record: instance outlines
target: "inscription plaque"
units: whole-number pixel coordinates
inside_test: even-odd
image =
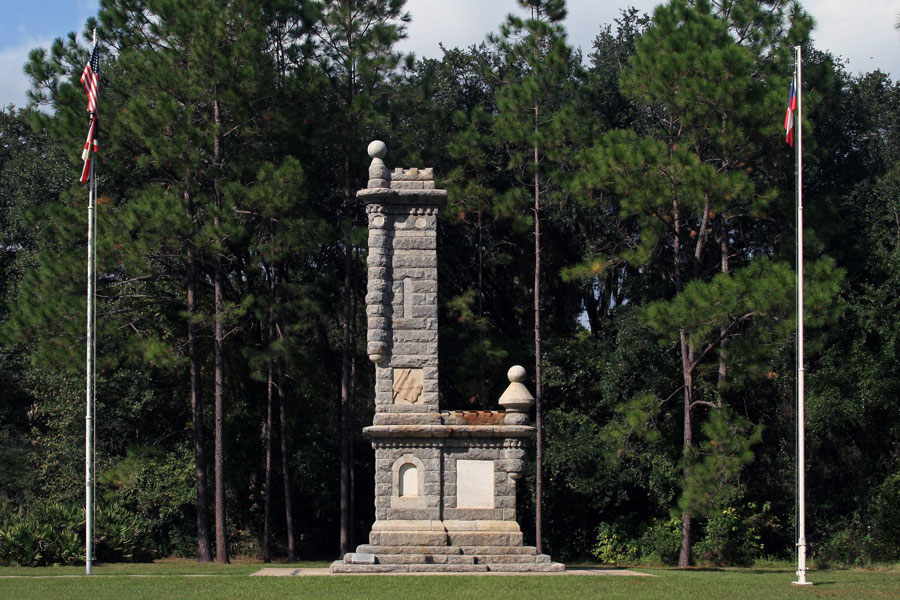
[[[457,476],[457,508],[494,508],[494,464],[492,460],[456,460]]]

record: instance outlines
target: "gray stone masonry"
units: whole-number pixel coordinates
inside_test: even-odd
[[[524,384],[525,370],[517,366],[509,371],[510,387],[499,401],[503,410],[440,412],[438,378],[437,215],[447,191],[435,188],[433,169],[388,169],[383,160],[388,150],[382,142],[374,141],[367,150],[372,158],[367,187],[357,193],[368,214],[367,354],[375,366],[375,414],[372,425],[363,430],[375,449],[375,516],[368,542],[330,566],[333,573],[440,572],[562,572],[565,567],[525,545],[516,517],[516,484],[524,473],[525,445],[535,433],[527,418],[533,399]]]

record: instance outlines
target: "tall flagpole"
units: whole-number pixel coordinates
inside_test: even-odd
[[[96,222],[96,186],[94,174],[94,161],[90,162],[89,202],[88,206],[87,263],[87,290],[86,399],[85,470],[85,545],[86,575],[92,574],[93,545],[94,489],[94,433],[95,383],[95,326],[96,252],[95,226]],[[93,32],[93,47],[97,48],[96,30]],[[86,146],[88,154],[93,152],[93,142]],[[92,114],[91,118],[95,119],[97,114]]]
[[[87,291],[87,332],[86,355],[86,424],[85,447],[85,536],[86,575],[90,575],[92,571],[93,505],[94,480],[93,417],[95,387],[94,382],[94,348],[95,314],[94,297],[95,293],[94,260],[95,233],[94,228],[95,218],[94,167],[92,163],[91,168],[91,182],[89,186],[88,222]]]
[[[797,585],[812,585],[806,579],[807,568],[806,561],[807,546],[805,520],[806,516],[805,495],[805,391],[804,384],[805,374],[804,351],[803,235],[802,168],[802,70],[801,47],[795,46],[796,92],[797,105],[795,124],[797,134],[796,165],[797,254],[796,258],[797,270],[797,354],[796,362],[797,374],[797,490],[798,504],[797,581],[791,583]]]

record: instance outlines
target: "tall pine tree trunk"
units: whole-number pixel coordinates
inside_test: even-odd
[[[357,324],[359,289],[360,281],[354,269],[352,278],[351,295],[352,299],[351,310],[351,335],[350,346],[352,350],[351,355],[350,395],[349,416],[350,425],[348,443],[349,448],[348,461],[350,471],[349,510],[351,518],[351,525],[349,531],[348,544],[351,549],[355,547],[353,520],[355,513],[355,488],[354,449],[354,444],[357,420],[356,415],[357,381],[357,354],[355,350],[357,346],[358,324]],[[359,249],[354,249],[355,258],[354,265],[359,261]]]
[[[407,14],[401,10],[403,2],[353,2],[342,0],[322,3],[319,22],[312,28],[312,42],[316,47],[313,56],[324,68],[335,93],[342,102],[334,109],[344,118],[337,133],[343,152],[343,216],[348,226],[342,239],[345,245],[341,343],[341,379],[339,405],[340,459],[340,553],[350,552],[353,534],[352,473],[352,422],[353,406],[351,318],[353,252],[352,229],[355,219],[355,182],[359,179],[352,169],[354,152],[360,150],[361,134],[366,123],[376,114],[374,108],[381,95],[386,76],[394,70],[399,58],[390,48],[403,36]],[[363,103],[357,100],[362,95]]]
[[[679,330],[682,359],[684,390],[683,421],[684,428],[683,439],[683,481],[686,486],[690,472],[690,466],[693,440],[692,431],[692,402],[693,380],[692,366],[694,359],[694,346],[688,343],[686,329]],[[692,519],[690,512],[686,510],[682,512],[682,522],[678,567],[683,568],[690,566],[691,556],[691,541]]]
[[[274,383],[274,364],[275,360],[273,346],[275,338],[275,307],[277,303],[277,282],[278,270],[277,265],[272,265],[269,271],[270,279],[270,307],[268,313],[268,329],[267,338],[269,349],[267,380],[267,406],[265,430],[265,486],[264,511],[263,560],[267,563],[271,561],[271,536],[270,532],[271,516],[272,477],[272,445],[274,400],[273,395]]]
[[[342,340],[340,422],[340,551],[341,557],[351,550],[352,507],[351,502],[351,459],[350,455],[351,435],[351,325],[352,273],[353,249],[349,230],[345,236],[344,274],[342,304]],[[352,202],[349,148],[345,147],[344,165],[345,203],[348,219],[352,223],[353,211],[351,207]],[[348,94],[352,99],[352,86],[348,84]],[[348,143],[351,136],[347,135]]]
[[[270,353],[268,362],[267,385],[267,404],[265,428],[265,485],[264,508],[263,555],[263,561],[267,563],[271,562],[270,541],[270,526],[272,483],[272,442],[273,420],[273,358]],[[269,310],[269,318],[268,339],[271,353],[271,346],[273,338],[272,309]]]
[[[282,465],[287,541],[288,561],[296,561],[296,554],[293,531],[293,517],[288,454],[287,429],[286,405],[283,388],[283,380],[282,369],[280,364],[277,368],[277,389],[279,404],[280,445]]]
[[[349,233],[345,238],[345,269],[342,320],[342,357],[340,435],[340,550],[341,557],[350,551],[350,543],[352,520],[350,501],[351,474],[350,457],[350,387],[351,371],[350,348],[351,276],[352,260],[352,252]]]
[[[727,365],[725,359],[725,349],[728,341],[726,338],[727,328],[723,325],[720,330],[720,334],[722,341],[719,350],[719,363],[717,387],[717,404],[720,409],[723,405],[723,392],[727,379]],[[723,214],[720,220],[721,229],[720,232],[720,269],[722,273],[730,273],[729,256],[729,248],[727,234],[727,220]]]
[[[684,392],[683,421],[683,487],[687,486],[691,470],[693,435],[692,415],[693,401],[693,371],[695,366],[696,352],[695,346],[688,341],[688,335],[686,329],[679,329],[679,333],[682,361]],[[710,207],[710,199],[707,195],[692,259],[694,279],[698,278],[701,272],[701,263],[703,247],[709,221]],[[680,268],[681,249],[680,236],[682,226],[678,200],[673,201],[673,211],[675,232],[674,243],[675,277],[677,292],[682,293],[684,289]],[[682,528],[678,567],[689,567],[691,559],[691,543],[692,517],[690,511],[686,510],[682,514]]]
[[[188,244],[187,267],[187,302],[189,315],[188,326],[188,342],[190,393],[192,411],[196,490],[197,494],[197,526],[198,562],[207,562],[211,561],[209,535],[207,486],[202,396],[200,392],[200,360],[194,318],[197,312],[197,279],[193,245]],[[188,202],[188,213],[190,220],[194,217],[193,210],[188,194],[185,192],[185,198]]]
[[[351,354],[351,316],[353,247],[350,230],[345,234],[345,265],[342,304],[342,361],[341,384],[340,437],[340,551],[341,556],[350,551],[352,542],[352,526],[353,520],[351,496],[352,481],[351,448],[352,443],[351,420],[352,407],[351,380],[352,375]],[[355,63],[349,61],[345,92],[346,126],[344,141],[344,204],[351,230],[354,222],[354,200],[352,186],[350,149],[355,139],[352,117],[352,110],[355,93]],[[347,47],[352,50],[356,41],[352,36],[352,27],[348,27]]]
[[[477,234],[478,238],[477,253],[478,268],[477,283],[478,287],[479,349],[481,353],[485,353],[485,329],[483,324],[484,314],[484,247],[483,234],[484,230],[483,221],[483,212],[481,200],[479,200],[477,215]],[[485,372],[485,366],[486,360],[478,360],[479,375],[478,380],[478,397],[479,405],[482,407],[487,400],[487,392]]]
[[[224,279],[222,259],[223,249],[219,249],[215,261],[214,284],[214,362],[215,442],[215,516],[216,562],[222,564],[228,563],[225,510],[224,428],[224,308],[223,291]],[[215,127],[214,142],[214,161],[217,168],[221,167],[221,143],[219,131],[220,119],[218,98],[213,99],[213,114]],[[222,204],[217,182],[214,180],[215,205],[214,228],[218,232],[221,224],[219,214]]]
[[[542,395],[541,344],[542,340],[541,333],[540,287],[541,275],[540,198],[539,161],[539,146],[534,144],[534,203],[535,223],[534,227],[535,247],[534,308],[535,369],[536,449],[536,474],[535,491],[536,497],[535,512],[535,525],[536,547],[538,552],[543,552],[542,505],[543,479],[542,475],[543,463]],[[534,105],[535,133],[536,137],[538,132],[539,104],[536,100]]]
[[[684,400],[683,401],[683,486],[686,486],[690,472],[690,464],[692,440],[692,407],[693,375],[692,371],[693,357],[693,347],[688,343],[686,330],[681,328],[679,332],[682,363]],[[674,277],[677,293],[681,293],[684,287],[681,269],[681,220],[679,203],[677,197],[673,202],[674,237],[673,241]],[[682,513],[682,525],[678,566],[683,568],[689,566],[691,558],[691,539],[692,519],[689,511],[685,509]]]
[[[214,331],[215,343],[214,355],[215,363],[214,385],[215,419],[215,524],[216,548],[216,562],[222,564],[229,562],[227,552],[225,515],[224,422],[224,356],[223,291],[222,258],[217,256],[215,263],[214,286],[215,321]],[[216,225],[219,219],[215,217]]]

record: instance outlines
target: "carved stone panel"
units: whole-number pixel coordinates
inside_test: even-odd
[[[422,396],[423,386],[423,369],[419,368],[393,368],[393,402],[396,404],[407,404],[412,405],[421,403],[423,400]]]

